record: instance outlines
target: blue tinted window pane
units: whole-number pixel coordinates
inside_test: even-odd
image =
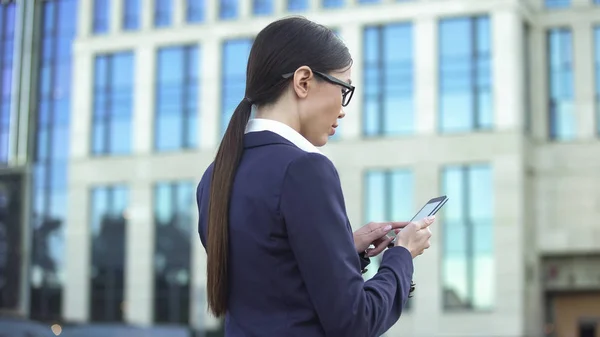
[[[92,151],[93,155],[126,154],[131,153],[132,132],[133,89],[134,71],[134,61],[132,52],[121,52],[112,54],[100,55],[96,57],[94,71],[95,76],[94,83],[94,106],[92,126]]]
[[[550,125],[549,135],[551,139],[562,140],[571,140],[575,138],[576,128],[576,122],[574,114],[573,102],[574,98],[573,67],[572,36],[570,29],[561,28],[551,29],[548,33],[548,43],[549,85],[549,113]]]
[[[322,0],[322,7],[325,8],[340,8],[344,6],[345,4],[345,0]]]
[[[361,4],[370,4],[379,3],[382,1],[380,0],[358,0],[358,3]]]
[[[236,18],[239,14],[239,1],[237,0],[219,0],[219,17],[222,19],[232,19]]]
[[[235,109],[244,97],[245,92],[246,74],[247,63],[252,43],[252,39],[238,39],[234,40],[227,40],[223,45],[223,51],[222,94],[221,135],[225,131]]]
[[[141,12],[140,0],[124,0],[123,7],[123,30],[136,30],[140,28],[140,10]]]
[[[595,86],[596,84],[596,91],[595,89],[596,97],[596,120],[597,124],[596,126],[597,134],[600,135],[600,25],[594,29],[594,43],[595,69],[596,75],[595,77],[596,81]],[[600,3],[600,0],[597,0],[597,3]]]
[[[274,9],[273,7],[274,5],[273,0],[253,0],[253,14],[256,15],[268,15],[272,14]]]
[[[0,6],[0,74],[1,78],[0,85],[0,163],[7,163],[9,151],[10,125],[10,117],[13,73],[13,59],[14,43],[15,21],[15,9],[16,7],[14,3],[4,5]]]
[[[96,34],[102,34],[108,32],[110,27],[110,0],[94,0],[93,23],[93,32]]]
[[[62,303],[62,287],[64,280],[64,228],[67,214],[67,177],[70,119],[71,67],[72,59],[71,44],[76,34],[77,0],[60,0],[41,3],[41,32],[39,50],[40,57],[38,75],[40,80],[36,116],[37,127],[35,133],[35,161],[33,170],[32,215],[32,260],[30,284],[30,319],[42,321],[61,321]],[[6,9],[14,5],[2,6],[2,14],[3,40],[11,36],[6,28]],[[2,54],[11,47],[3,45]],[[11,60],[5,58],[3,62]]]
[[[158,55],[157,83],[156,96],[155,148],[159,151],[169,151],[192,148],[197,145],[197,132],[198,128],[197,121],[198,108],[199,76],[198,70],[199,56],[198,47],[194,46],[160,48]]]
[[[192,231],[193,226],[192,209],[194,202],[194,184],[186,182],[161,182],[155,188],[154,199],[155,219],[154,280],[154,310],[155,322],[164,323],[173,323],[188,324],[190,317],[190,291],[191,277]]]
[[[94,188],[91,192],[91,219],[90,223],[91,241],[90,298],[90,321],[95,322],[101,321],[116,322],[123,321],[123,311],[121,307],[124,300],[125,276],[125,262],[127,238],[127,225],[128,189],[122,186],[106,186]]]
[[[154,14],[154,25],[157,27],[166,27],[172,25],[172,13],[173,7],[172,9],[173,4],[172,0],[155,0],[154,5],[155,5]]]
[[[397,221],[406,221],[410,220],[416,211],[413,204],[414,186],[414,179],[412,171],[407,169],[396,169],[394,170],[371,170],[366,173],[364,183],[364,223],[374,222]],[[374,276],[377,272],[380,261],[381,254],[378,258],[372,258],[368,270],[363,276],[367,280]]]
[[[571,4],[571,0],[546,0],[544,1],[546,9],[547,8],[565,8],[570,6]],[[595,0],[597,1],[599,0]]]
[[[363,132],[366,136],[387,135],[402,135],[414,132],[414,91],[413,37],[412,24],[390,24],[385,26],[367,27],[364,31],[364,75],[363,114],[364,121]]]
[[[469,17],[467,18],[455,18],[442,20],[439,27],[440,41],[440,98],[439,127],[442,132],[464,132],[481,129],[490,129],[493,125],[491,57],[491,31],[489,17]]]
[[[445,308],[455,308],[477,310],[490,309],[494,306],[495,298],[495,288],[493,262],[494,257],[493,240],[494,197],[492,171],[489,165],[473,165],[469,166],[449,166],[444,169],[442,178],[443,194],[451,196],[451,201],[447,203],[444,210],[443,265],[443,299]]]
[[[287,10],[290,11],[303,11],[308,9],[309,5],[309,0],[288,0],[287,3]]]
[[[205,0],[187,0],[186,17],[188,23],[196,23],[203,22],[205,17]]]

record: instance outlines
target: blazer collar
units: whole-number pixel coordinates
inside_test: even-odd
[[[246,134],[259,133],[254,137],[246,137],[247,140],[246,147],[257,146],[278,143],[290,143],[306,152],[318,153],[322,154],[322,152],[299,133],[289,126],[280,122],[272,120],[255,118],[249,121],[246,128]],[[271,133],[273,133],[280,137],[277,137]],[[263,131],[270,131],[268,132],[261,132]]]

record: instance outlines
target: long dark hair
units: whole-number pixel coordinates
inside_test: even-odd
[[[224,315],[228,308],[228,259],[229,245],[228,228],[230,196],[236,171],[243,154],[243,140],[246,126],[250,117],[252,104],[265,105],[273,103],[281,96],[289,83],[282,75],[291,72],[304,65],[321,72],[340,70],[352,64],[351,56],[346,46],[330,29],[301,17],[289,17],[271,23],[257,35],[250,52],[247,68],[245,96],[234,111],[218,150],[214,163],[210,192],[208,221],[207,262],[207,286],[209,310],[217,317]]]

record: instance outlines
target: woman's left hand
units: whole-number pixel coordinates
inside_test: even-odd
[[[394,228],[397,234],[400,229],[406,226],[409,222],[370,222],[353,233],[354,242],[357,252],[360,253],[366,252],[366,257],[372,257],[381,253],[393,239],[385,235]],[[368,248],[373,244],[375,248]]]

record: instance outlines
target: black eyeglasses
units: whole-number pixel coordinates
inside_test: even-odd
[[[342,87],[342,106],[345,107],[349,104],[353,95],[355,88],[354,86],[348,83],[327,74],[316,71],[312,72],[319,76],[328,82]],[[295,73],[288,73],[281,76],[285,79],[290,79]]]

